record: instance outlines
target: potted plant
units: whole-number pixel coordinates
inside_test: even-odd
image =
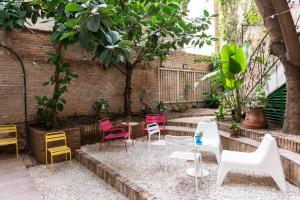
[[[256,91],[248,100],[247,106],[246,117],[243,123],[244,128],[257,129],[267,128],[267,123],[264,110],[268,103],[266,94],[264,90],[263,86],[260,86]]]
[[[228,131],[229,131],[230,135],[230,137],[234,138],[238,138],[239,136],[240,129],[239,128],[236,122],[237,121],[232,121]]]
[[[195,138],[195,143],[198,145],[202,145],[202,142],[203,132],[201,131],[197,132],[196,131]]]

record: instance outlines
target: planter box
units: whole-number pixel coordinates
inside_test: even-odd
[[[44,164],[45,164],[45,134],[48,132],[52,132],[50,131],[46,131],[31,127],[30,130],[30,141],[32,152],[33,155],[37,162]],[[72,156],[74,159],[75,155],[75,151],[76,149],[80,149],[81,145],[80,128],[81,127],[77,127],[75,128],[71,128],[61,129],[66,133],[67,141],[67,146],[71,147],[72,152]],[[63,161],[65,160],[65,156],[63,154],[62,156],[58,156],[54,157],[54,162]],[[62,142],[58,141],[59,142],[54,142],[50,143],[49,147],[56,146],[62,144]],[[49,164],[49,159],[48,162]]]

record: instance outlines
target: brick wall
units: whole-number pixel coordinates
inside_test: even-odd
[[[74,45],[66,51],[65,57],[70,66],[79,74],[79,78],[74,80],[69,87],[69,91],[65,96],[67,103],[64,110],[60,115],[62,116],[83,115],[88,115],[93,114],[92,105],[96,100],[108,97],[112,111],[119,112],[123,110],[123,100],[124,76],[115,68],[104,70],[97,62],[91,61],[91,57],[85,50]],[[48,33],[40,32],[34,34],[28,31],[15,31],[10,33],[4,34],[0,31],[0,42],[4,43],[9,46],[20,55],[24,63],[26,71],[29,121],[35,119],[37,107],[34,97],[38,95],[51,95],[53,90],[52,86],[42,86],[43,81],[48,80],[53,73],[54,67],[46,63],[47,59],[46,52],[53,52]],[[23,80],[21,67],[18,61],[12,54],[0,47],[0,96],[0,124],[23,122],[24,118],[23,87]],[[154,61],[148,66],[141,66],[134,70],[132,84],[132,108],[134,112],[139,112],[141,107],[140,97],[144,90],[148,95],[146,103],[150,104],[158,98],[158,90],[157,69],[160,65],[158,61]],[[207,71],[208,68],[206,64],[194,64],[193,59],[197,56],[180,52],[175,52],[169,57],[171,58],[162,64],[166,67],[181,68],[183,63],[188,63],[191,69],[195,69],[203,71]]]

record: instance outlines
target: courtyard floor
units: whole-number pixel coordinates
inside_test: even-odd
[[[285,193],[280,191],[272,178],[261,175],[255,175],[251,174],[245,175],[240,172],[233,172],[228,174],[222,187],[216,186],[216,180],[218,167],[215,158],[212,154],[204,153],[203,155],[204,167],[211,173],[203,179],[203,183],[199,183],[199,190],[197,194],[195,192],[195,179],[187,175],[185,171],[188,167],[192,167],[194,163],[184,161],[168,159],[167,160],[164,147],[152,147],[148,148],[147,142],[136,141],[135,146],[130,146],[127,154],[124,150],[124,146],[119,142],[113,142],[108,146],[104,146],[103,150],[99,153],[99,144],[89,145],[82,147],[81,150],[98,160],[105,165],[158,198],[165,200],[174,200],[211,199],[252,199],[250,200],[273,199],[287,200],[294,199],[300,199],[300,189],[288,183],[288,191]],[[165,171],[165,165],[167,165],[167,171]]]

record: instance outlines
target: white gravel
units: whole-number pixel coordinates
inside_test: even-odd
[[[82,167],[74,160],[71,165],[65,162],[53,165],[55,170],[51,170],[43,165],[38,166],[30,168],[30,174],[33,178],[35,186],[41,195],[44,200],[118,200],[123,200],[127,199],[113,188],[91,172],[84,167]]]
[[[249,200],[260,200],[265,199],[270,200],[274,199],[287,200],[300,200],[300,189],[288,183],[288,191],[285,193],[279,190],[272,178],[259,175],[245,175],[239,172],[230,172],[227,176],[222,187],[216,185],[217,169],[218,169],[214,155],[203,153],[204,167],[211,174],[203,179],[203,183],[199,185],[199,192],[195,195],[195,179],[187,175],[185,171],[187,168],[193,166],[192,162],[178,160],[166,159],[164,147],[152,147],[148,151],[147,142],[136,141],[135,146],[130,146],[126,154],[123,144],[116,142],[111,143],[109,146],[105,145],[101,152],[98,151],[99,144],[90,145],[82,147],[83,151],[89,154],[131,181],[137,184],[151,194],[163,200],[184,200],[207,199],[225,200],[229,199],[234,200],[238,199]],[[167,163],[168,172],[165,172],[165,163]]]

